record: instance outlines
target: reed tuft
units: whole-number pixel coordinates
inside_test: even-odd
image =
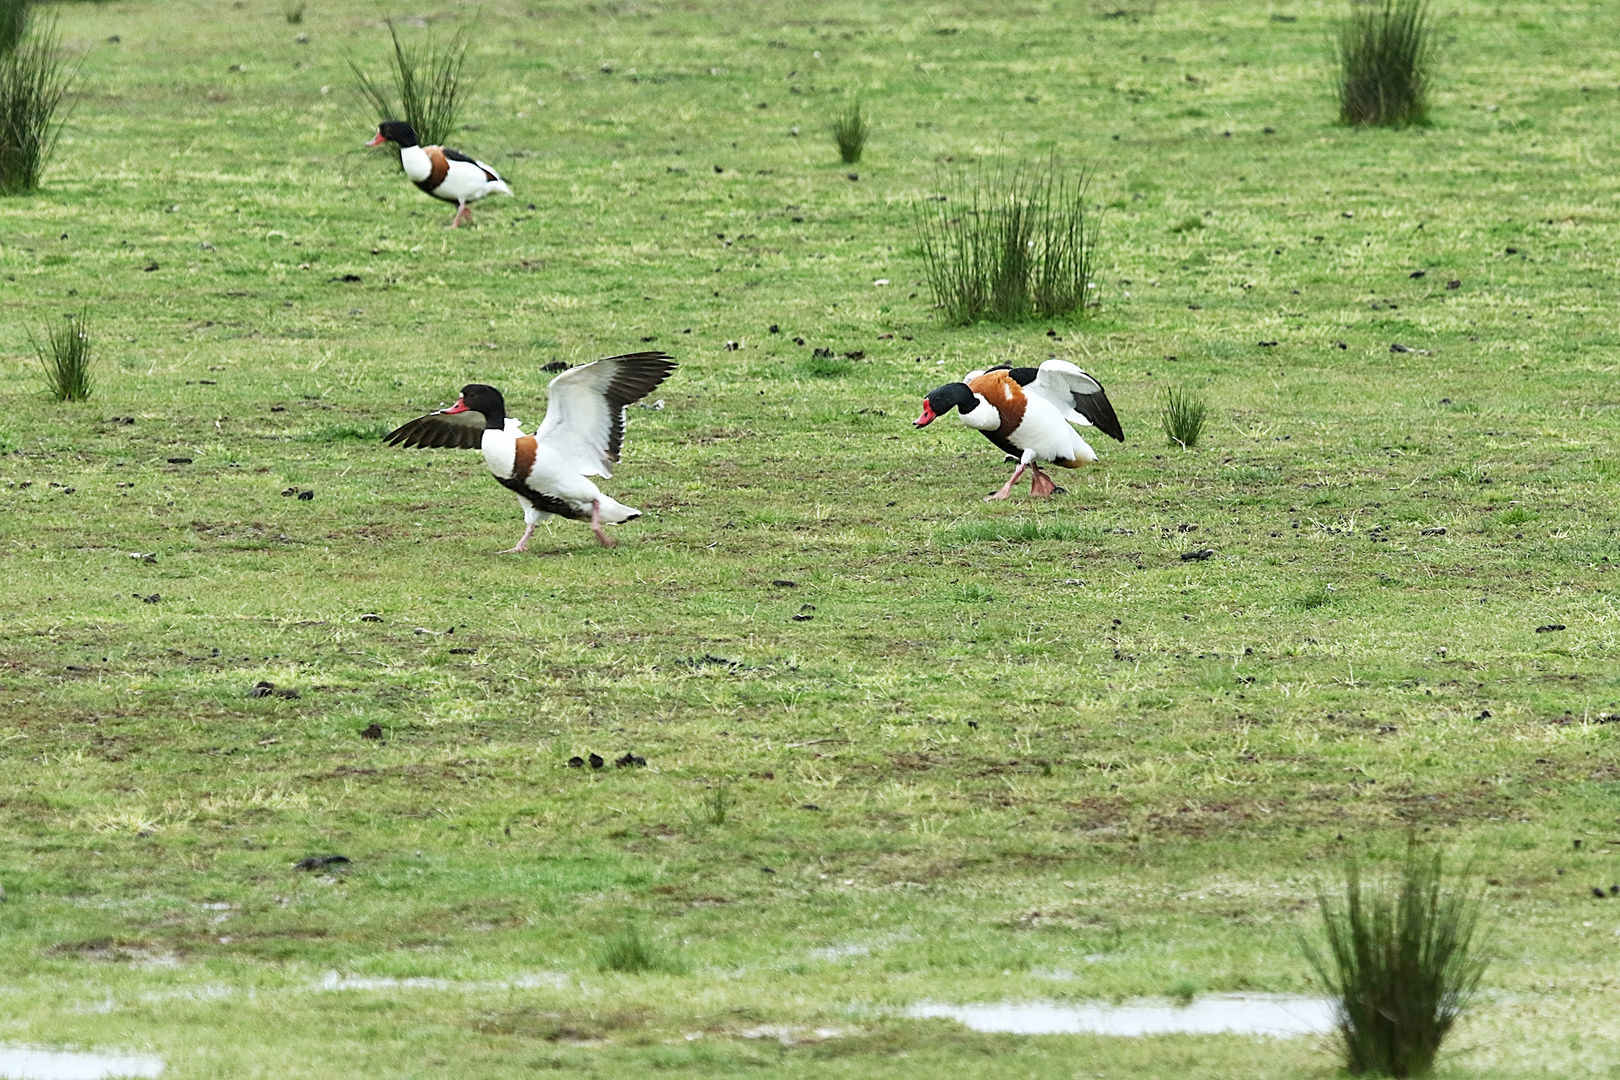
[[[1037,318],[1088,317],[1101,306],[1095,274],[1099,231],[1095,217],[1086,207],[1088,177],[1083,171],[1071,173],[1050,161],[1035,165],[958,174],[941,185],[946,192],[918,205],[915,212],[926,277],[937,305],[948,322],[963,325],[979,321],[1014,322]]]
[[[0,49],[0,195],[22,194],[36,190],[57,142],[65,116],[62,110],[74,73],[60,49],[54,20],[41,23],[28,18],[26,4],[10,9],[0,8],[0,22],[16,19],[4,32],[16,30],[18,35],[9,48]]]
[[[88,331],[86,314],[69,315],[46,329],[44,339],[32,338],[34,350],[44,373],[47,389],[52,399],[59,402],[87,400],[93,391],[91,338]]]
[[[1346,1070],[1355,1075],[1422,1077],[1430,1075],[1441,1044],[1476,992],[1489,961],[1476,947],[1482,911],[1482,895],[1459,882],[1446,882],[1440,852],[1429,852],[1411,841],[1401,868],[1391,879],[1368,885],[1354,861],[1347,866],[1342,903],[1320,890],[1318,899],[1326,942],[1325,950],[1309,939],[1301,942],[1308,961],[1334,998]]]
[[[1161,426],[1169,442],[1180,445],[1184,449],[1190,449],[1198,443],[1207,422],[1208,408],[1206,399],[1196,391],[1183,388],[1168,388],[1164,391],[1160,411]]]
[[[652,942],[643,937],[639,929],[633,922],[628,922],[622,930],[606,939],[598,959],[598,970],[634,974],[658,971],[673,974],[680,974],[681,967],[674,959],[668,956]]]
[[[857,99],[851,108],[841,113],[834,119],[831,130],[844,164],[855,164],[860,162],[870,130],[870,126]]]
[[[347,59],[359,91],[379,120],[403,119],[410,124],[424,145],[443,144],[455,129],[457,116],[466,93],[465,62],[471,26],[461,26],[445,44],[430,40],[416,47],[405,44],[392,17],[385,20],[393,46],[390,61],[391,86],[385,86],[375,79],[351,57]]]
[[[1427,123],[1427,101],[1435,54],[1434,35],[1427,0],[1377,0],[1372,5],[1354,7],[1338,28],[1340,120],[1344,125],[1403,127]]]

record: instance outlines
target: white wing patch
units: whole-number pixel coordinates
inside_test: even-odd
[[[614,418],[605,394],[611,375],[598,361],[563,372],[549,383],[547,413],[535,437],[552,453],[563,458],[582,475],[611,477],[611,460],[608,454],[609,435]]]
[[[627,406],[643,397],[662,382],[676,365],[665,353],[649,352],[606,358],[563,372],[550,382],[547,414],[535,437],[551,453],[577,470],[580,475],[611,477],[611,467],[618,459]]]
[[[1040,365],[1036,378],[1026,391],[1032,391],[1056,406],[1068,422],[1097,428],[1116,440],[1123,441],[1123,433],[1116,415],[1100,383],[1070,362],[1051,358]]]
[[[1103,388],[1085,372],[1070,362],[1058,359],[1050,359],[1039,365],[1035,388],[1050,397],[1049,388],[1058,390],[1060,394],[1080,393],[1086,395],[1101,393]]]

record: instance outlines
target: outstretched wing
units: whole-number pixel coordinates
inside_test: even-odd
[[[474,410],[465,410],[454,414],[438,411],[417,418],[399,427],[383,438],[387,445],[402,445],[407,448],[438,448],[479,449],[487,422],[485,414]]]
[[[1019,381],[1057,406],[1071,422],[1093,426],[1118,441],[1124,442],[1122,427],[1100,383],[1078,367],[1064,360],[1050,359],[1040,365],[1031,382]],[[1030,369],[1014,369],[1014,378]]]
[[[611,466],[618,461],[624,433],[626,408],[659,386],[676,367],[672,357],[662,352],[644,352],[606,358],[568,370],[551,381],[546,416],[535,437],[552,453],[571,463],[583,475],[611,476]]]

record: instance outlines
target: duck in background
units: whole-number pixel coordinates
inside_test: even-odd
[[[429,196],[457,204],[458,209],[449,227],[455,228],[470,220],[470,204],[494,193],[512,195],[509,186],[490,166],[450,148],[439,146],[422,146],[415,131],[409,123],[397,120],[386,120],[379,124],[376,136],[365,145],[373,148],[390,141],[400,146],[400,160],[407,178]]]

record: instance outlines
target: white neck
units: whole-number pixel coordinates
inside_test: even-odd
[[[419,182],[428,178],[432,170],[431,162],[424,149],[419,146],[401,148],[400,155],[401,164],[407,177],[414,182]]]
[[[959,410],[962,422],[968,427],[983,431],[995,430],[1001,426],[1002,420],[1000,412],[981,395],[975,394],[977,404],[970,410],[965,411]]]
[[[481,449],[489,468],[497,476],[503,478],[511,478],[514,473],[516,448],[516,439],[510,430],[485,429],[481,439]]]

